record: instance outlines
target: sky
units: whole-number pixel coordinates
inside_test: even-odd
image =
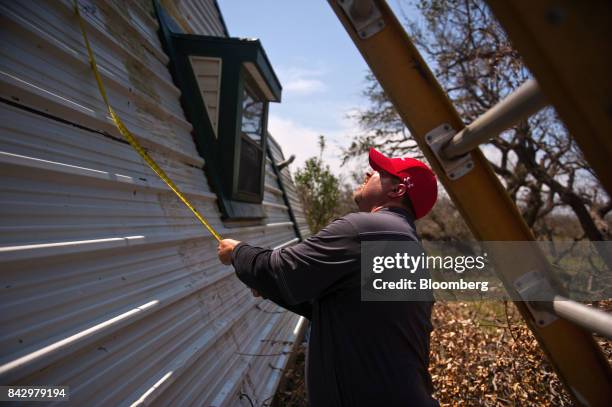
[[[292,173],[309,158],[319,154],[318,137],[323,134],[328,142],[323,158],[337,176],[345,177],[348,183],[351,170],[364,171],[356,160],[341,168],[341,148],[349,145],[353,135],[359,131],[356,122],[348,117],[351,112],[367,107],[367,100],[361,94],[365,86],[366,64],[327,1],[247,0],[217,0],[231,37],[259,38],[283,87],[282,103],[270,103],[268,125],[269,132],[280,143],[286,158],[293,154],[297,157],[291,167]],[[396,11],[399,6],[396,0],[388,2]]]

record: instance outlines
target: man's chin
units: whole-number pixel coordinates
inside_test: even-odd
[[[362,212],[367,211],[365,212],[369,211],[368,208],[364,208],[364,204],[362,195],[360,193],[356,193],[353,195],[353,199],[359,210],[360,211]]]

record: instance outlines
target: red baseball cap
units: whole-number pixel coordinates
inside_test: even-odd
[[[431,210],[435,203],[437,198],[437,183],[435,175],[431,169],[424,163],[414,158],[388,158],[372,147],[369,152],[369,162],[371,167],[377,171],[384,171],[397,177],[403,180],[407,188],[408,195],[415,211],[415,217],[418,219],[424,216]]]

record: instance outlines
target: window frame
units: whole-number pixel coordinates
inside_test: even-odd
[[[236,147],[237,151],[234,155],[234,163],[235,169],[233,174],[232,189],[231,195],[233,199],[240,201],[257,203],[262,201],[265,185],[265,171],[266,163],[265,148],[267,141],[267,120],[269,103],[265,99],[261,93],[255,86],[254,81],[243,66],[242,75],[243,84],[240,88],[242,96],[239,101],[239,113],[240,123],[237,127],[237,136]],[[252,144],[259,152],[261,160],[260,164],[259,185],[258,187],[259,193],[253,193],[239,189],[240,178],[240,172],[243,162],[241,158],[243,140],[248,143]],[[250,91],[251,95],[257,98],[263,105],[260,128],[260,139],[258,143],[242,130],[242,125],[244,121],[243,103],[244,99],[244,92]]]
[[[205,160],[205,171],[209,184],[218,197],[218,203],[224,220],[261,219],[266,216],[262,204],[265,186],[267,129],[269,101],[280,102],[282,88],[259,41],[233,38],[204,36],[181,33],[179,28],[156,1],[156,9],[160,26],[160,36],[164,49],[170,60],[169,67],[175,82],[181,91],[181,102],[186,116],[193,126],[193,133],[198,151]],[[258,193],[238,189],[241,161],[243,97],[246,88],[263,103],[260,144],[252,143],[261,153],[261,157]],[[221,59],[220,81],[217,108],[217,128],[216,135],[189,56]],[[252,140],[245,132],[247,139]]]

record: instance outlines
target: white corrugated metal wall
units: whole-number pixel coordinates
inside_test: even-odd
[[[175,0],[177,12],[183,17],[185,22],[188,26],[190,31],[195,34],[205,35],[226,36],[223,20],[215,0]]]
[[[284,187],[286,193],[301,235],[304,238],[308,237],[311,233],[307,223],[301,201],[298,195],[297,190],[291,176],[289,168],[287,166],[281,170],[281,181]],[[273,156],[276,162],[280,162],[286,160],[279,145],[272,137],[269,137],[269,145]]]
[[[235,277],[231,268],[217,262],[216,243],[122,139],[107,116],[89,67],[71,1],[20,2],[1,0],[0,7],[0,130],[1,218],[0,253],[2,284],[0,307],[0,384],[69,385],[72,405],[127,405],[142,403],[158,405],[238,405],[241,391],[259,404],[274,393],[299,318],[266,301],[255,299]],[[80,0],[86,25],[113,107],[146,148],[222,235],[270,247],[292,244],[297,239],[275,175],[268,161],[264,205],[268,217],[265,225],[226,229],[221,221],[214,194],[210,192],[202,169],[204,162],[197,152],[179,102],[179,94],[166,67],[168,62],[157,37],[157,24],[148,1]],[[199,34],[225,35],[214,2],[183,1],[176,5]],[[297,219],[304,220],[286,169],[281,173]],[[283,157],[274,143],[274,156]]]

